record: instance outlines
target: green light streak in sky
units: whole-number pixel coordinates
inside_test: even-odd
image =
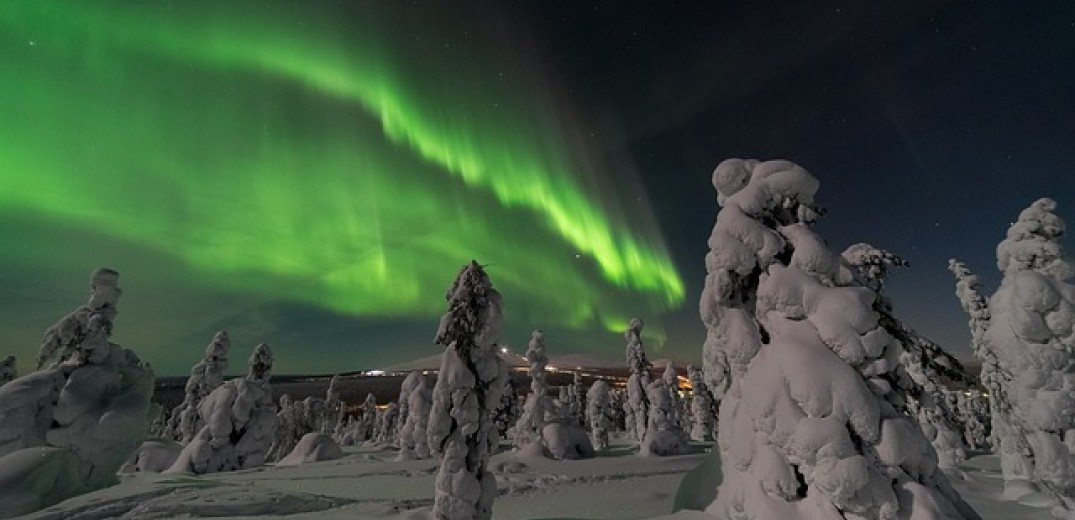
[[[683,302],[683,286],[650,220],[621,207],[606,193],[618,187],[595,171],[584,171],[546,94],[524,82],[498,86],[492,66],[503,68],[505,57],[467,53],[425,56],[425,48],[390,33],[392,15],[368,10],[337,18],[331,13],[295,13],[267,3],[109,3],[8,1],[0,6],[0,61],[7,70],[0,88],[0,209],[34,213],[86,229],[89,248],[93,234],[117,237],[198,266],[205,282],[363,315],[430,315],[439,312],[445,281],[470,257],[492,263],[491,274],[503,292],[517,291],[529,317],[581,328],[595,321],[616,328],[626,314],[665,311]],[[25,251],[19,261],[60,262],[72,259],[37,258]],[[475,48],[490,53],[487,39]]]

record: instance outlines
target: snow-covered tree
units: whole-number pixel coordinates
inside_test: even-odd
[[[990,421],[988,400],[981,396],[977,390],[968,391],[957,394],[957,406],[964,429],[963,433],[965,442],[968,447],[975,450],[984,450],[989,448],[989,433],[988,426]]]
[[[627,398],[624,408],[626,415],[626,425],[628,437],[641,443],[648,426],[648,407],[647,388],[650,382],[652,365],[647,359],[641,337],[643,322],[638,318],[632,318],[625,336],[627,341],[626,352],[627,363],[630,374],[627,383]]]
[[[332,434],[343,425],[344,413],[344,401],[342,400],[339,388],[339,375],[332,375],[326,393],[324,410],[325,412],[324,416],[320,422],[320,427],[318,431],[325,434]]]
[[[325,433],[331,420],[327,400],[314,396],[308,396],[300,401],[295,401],[285,394],[281,397],[273,443],[268,452],[265,460],[278,461],[289,455],[302,438],[310,433]]]
[[[148,437],[160,439],[166,438],[166,431],[167,431],[170,418],[170,411],[164,408],[157,403],[153,403],[151,406],[151,416],[153,416],[151,423]],[[154,409],[156,412],[155,415],[153,413]],[[156,405],[155,409],[152,405]]]
[[[71,312],[45,331],[44,337],[37,356],[37,368],[42,368],[52,363],[57,363],[69,358],[83,341],[87,334],[89,321],[92,316],[101,316],[109,325],[113,322],[118,312],[117,308],[118,300],[122,293],[117,284],[118,272],[107,268],[100,268],[91,275],[90,297],[87,303]]]
[[[228,367],[227,353],[230,347],[230,340],[226,331],[222,330],[216,333],[205,350],[203,359],[192,367],[185,386],[184,400],[171,411],[169,423],[164,436],[188,444],[194,436],[205,425],[198,412],[198,408],[203,399],[213,390],[223,383],[223,373]]]
[[[870,245],[860,243],[849,248],[841,255],[854,271],[860,284],[878,294],[873,306],[879,317],[879,324],[901,345],[900,363],[895,370],[895,402],[898,408],[901,400],[905,406],[904,412],[916,419],[938,456],[938,464],[941,468],[958,472],[957,466],[966,458],[966,446],[963,442],[963,430],[953,393],[937,382],[943,378],[967,386],[974,386],[975,381],[958,360],[939,345],[896,318],[889,300],[882,293],[886,277],[890,269],[910,265],[898,256]]]
[[[908,377],[897,378],[897,390],[915,410],[910,415],[916,418],[926,437],[937,452],[939,466],[947,470],[954,470],[967,456],[962,440],[963,425],[959,423],[954,401],[948,400],[948,391],[937,382],[941,376],[963,383],[971,383],[972,379],[959,362],[938,345],[894,317],[890,302],[882,292],[890,269],[905,267],[910,265],[898,256],[890,252],[865,243],[858,243],[847,248],[841,255],[850,267],[859,283],[877,294],[873,307],[879,315],[879,324],[899,342],[903,350],[900,355],[901,373]]]
[[[277,421],[272,444],[266,455],[266,461],[278,461],[290,453],[301,437],[299,433],[304,422],[301,402],[294,402],[288,394],[282,394],[279,399],[279,406],[277,414]]]
[[[668,413],[669,418],[678,425],[682,423],[681,410],[681,399],[678,392],[679,385],[678,376],[678,372],[673,361],[669,360],[666,365],[662,375],[662,379],[665,389],[668,394],[672,406]]]
[[[917,391],[907,397],[911,415],[916,418],[925,436],[930,442],[937,454],[939,467],[948,470],[954,470],[967,458],[962,439],[962,426],[955,421],[958,415],[957,411],[948,406],[945,389],[936,382],[938,378],[935,372],[919,359],[921,352],[905,351],[901,353],[900,362]]]
[[[527,349],[525,356],[529,364],[529,374],[531,381],[531,391],[524,404],[522,414],[514,427],[513,444],[515,448],[520,449],[538,440],[545,423],[551,407],[548,396],[548,384],[546,378],[546,367],[548,360],[545,351],[545,338],[542,330],[534,330]]]
[[[501,298],[481,266],[474,260],[462,268],[447,293],[448,312],[441,318],[435,342],[446,347],[433,393],[433,402],[428,425],[429,445],[440,462],[437,474],[433,516],[439,520],[472,519],[487,520],[492,517],[493,502],[497,492],[495,477],[485,468],[498,443],[498,437],[492,421],[492,413],[500,399],[507,375],[507,366],[498,354],[496,343],[502,321]]]
[[[514,371],[509,370],[501,400],[494,414],[494,422],[501,438],[506,438],[521,416],[522,412],[519,401],[520,393],[520,385]]]
[[[153,372],[133,352],[110,341],[119,297],[118,272],[103,267],[91,274],[89,302],[66,316],[48,330],[38,359],[42,369],[15,379],[0,387],[0,466],[8,484],[0,490],[0,508],[6,514],[18,515],[116,482],[116,472],[128,457],[145,439],[150,422],[149,411],[154,382]]]
[[[1056,202],[1043,197],[1021,212],[997,247],[997,265],[1004,275],[1000,287],[988,302],[989,316],[979,347],[989,361],[993,414],[993,426],[1001,445],[1002,464],[1014,465],[1016,471],[1005,471],[1005,477],[1022,477],[1019,473],[1028,469],[1030,478],[1043,490],[1051,494],[1067,516],[1075,516],[1075,395],[1072,391],[1075,385],[1075,285],[1067,282],[1075,271],[1066,258],[1060,241],[1065,232],[1065,222],[1055,214]],[[961,298],[965,308],[973,309],[981,303],[969,289]],[[1021,449],[1026,458],[1004,461],[1005,450]]]
[[[568,417],[574,419],[581,426],[585,426],[586,422],[586,390],[584,386],[581,373],[576,371],[573,374],[572,384],[567,387],[567,413]]]
[[[373,439],[376,443],[384,445],[392,446],[396,445],[400,423],[400,407],[398,402],[389,402],[385,408],[377,410]]]
[[[409,398],[410,394],[419,384],[419,380],[423,379],[420,371],[413,371],[401,382],[400,392],[397,399],[398,413],[397,421],[398,425],[395,429],[396,438],[391,443],[402,448],[400,444],[400,439],[402,428],[408,419],[409,409]]]
[[[708,331],[703,355],[706,384],[721,396],[718,439],[724,475],[716,499],[706,511],[720,518],[808,518],[819,520],[922,518],[977,519],[978,515],[960,498],[937,467],[936,454],[906,409],[899,369],[900,343],[883,324],[875,307],[879,294],[856,283],[849,265],[808,227],[821,213],[812,205],[819,182],[804,169],[788,161],[731,160],[721,162],[712,176],[722,208],[709,241],[706,282],[699,310]]]
[[[401,400],[406,393],[407,411],[405,416],[401,413],[403,423],[399,430],[398,445],[400,449],[399,458],[404,460],[429,458],[430,454],[427,431],[431,401],[431,393],[426,380],[420,371],[413,371],[405,380],[401,388]]]
[[[609,390],[610,404],[610,415],[612,431],[626,431],[626,418],[628,405],[625,391],[620,389],[613,388]]]
[[[690,402],[691,412],[691,427],[690,436],[693,441],[709,441],[713,440],[715,417],[713,400],[705,383],[703,374],[701,370],[692,366],[688,365],[688,375],[692,388],[692,394]]]
[[[677,404],[672,398],[674,391],[667,386],[664,378],[650,382],[647,388],[648,406],[648,424],[639,451],[640,456],[661,456],[680,455],[689,453],[689,437],[682,429],[678,421],[677,415],[678,411]]]
[[[865,287],[877,293],[882,293],[888,273],[891,269],[905,267],[909,265],[906,261],[891,252],[878,248],[866,243],[857,243],[847,248],[841,255],[850,265],[861,282]]]
[[[357,417],[348,418],[348,421],[337,436],[336,441],[342,446],[352,446],[369,440],[373,438],[377,414],[377,403],[374,394],[368,393]]]
[[[594,449],[599,450],[607,448],[609,444],[609,434],[612,428],[611,413],[611,402],[608,382],[598,379],[591,387],[587,395],[587,421],[590,426],[591,441]]]
[[[2,386],[8,382],[15,379],[17,377],[16,356],[10,355],[0,361],[0,386]]]
[[[273,360],[272,353],[267,344],[262,343],[255,348],[248,361],[248,374],[244,377],[233,379],[217,387],[200,403],[199,412],[205,425],[184,448],[168,472],[209,473],[251,468],[262,465],[274,439],[275,430],[277,426],[277,412],[269,382]]]
[[[364,401],[359,415],[356,422],[353,437],[353,442],[365,442],[373,439],[376,431],[376,423],[379,410],[378,409],[376,397],[373,393],[368,393]]]
[[[964,263],[951,258],[948,269],[957,277],[956,294],[963,308],[969,315],[972,354],[981,362],[980,382],[988,390],[990,418],[989,426],[992,449],[999,457],[1005,484],[1005,496],[1012,498],[1035,491],[1032,483],[1033,463],[1028,456],[1030,451],[1026,438],[1020,431],[1012,416],[1006,382],[1012,378],[1011,373],[1006,374],[997,355],[990,347],[989,331],[991,324],[990,302],[983,294],[979,277],[973,274]]]

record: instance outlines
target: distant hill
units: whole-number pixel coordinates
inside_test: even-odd
[[[625,367],[625,361],[601,359],[591,355],[574,353],[576,354],[554,355],[549,357],[549,365],[555,368],[571,370],[584,368],[617,369]],[[392,372],[404,372],[416,370],[439,370],[441,353],[412,360],[387,366],[380,369]],[[525,357],[513,351],[501,354],[511,367],[529,367]],[[655,371],[662,371],[669,360],[661,358],[652,361]],[[676,366],[680,371],[685,373],[686,363],[674,361]]]

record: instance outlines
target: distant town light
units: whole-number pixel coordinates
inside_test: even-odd
[[[507,354],[508,352],[508,348],[506,347],[501,347],[501,351],[502,353]]]
[[[367,375],[372,376],[381,376],[385,375],[386,371],[379,369],[373,369],[375,370],[370,370],[366,372]]]

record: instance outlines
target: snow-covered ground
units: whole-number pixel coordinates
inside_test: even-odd
[[[269,466],[248,470],[197,476],[144,474],[124,479],[119,485],[77,497],[23,518],[84,520],[109,518],[158,519],[202,517],[275,518],[322,520],[368,518],[425,519],[432,504],[435,459],[396,462],[396,450],[364,446],[348,448],[343,459],[286,467]],[[695,443],[696,453],[681,456],[643,458],[636,455],[637,449],[616,438],[612,446],[593,459],[572,461],[522,459],[507,450],[493,457],[490,466],[497,476],[499,492],[494,508],[495,519],[612,519],[657,518],[681,520],[709,519],[703,515],[686,510],[673,514],[676,496],[685,474],[703,462],[711,445]],[[971,458],[964,467],[965,477],[954,484],[984,520],[1043,520],[1051,518],[1043,504],[1031,505],[996,500],[1003,488],[996,457],[980,456]],[[707,483],[687,478],[705,488]]]

